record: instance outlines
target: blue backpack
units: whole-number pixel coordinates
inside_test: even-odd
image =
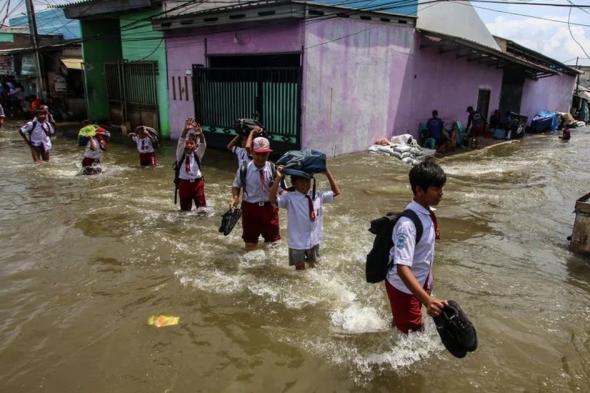
[[[312,178],[314,173],[323,173],[326,169],[326,155],[319,151],[311,149],[306,149],[304,150],[295,150],[287,152],[277,160],[276,164],[284,167],[282,172],[287,175],[304,177],[308,178]]]

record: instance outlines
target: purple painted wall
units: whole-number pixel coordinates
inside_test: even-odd
[[[412,56],[413,26],[397,26],[336,18],[319,22],[308,23],[305,30],[304,73],[303,83],[302,146],[316,148],[332,155],[364,150],[377,138],[393,132],[392,120],[398,116],[400,98],[403,91],[403,83],[408,72],[408,59]]]
[[[280,25],[263,26],[247,29],[240,29],[234,32],[183,32],[177,35],[170,35],[166,37],[166,46],[168,55],[168,71],[171,133],[171,137],[175,139],[179,136],[186,117],[194,116],[194,105],[191,82],[187,73],[191,73],[193,64],[206,64],[206,55],[221,55],[287,53],[300,52],[303,44],[303,31],[299,22],[287,22]],[[186,75],[188,80],[188,100],[186,94],[179,96],[178,78],[180,77],[180,88],[184,88],[184,79]],[[174,87],[176,91],[176,99],[174,99]],[[205,54],[205,36],[207,41]]]
[[[528,116],[530,121],[536,113],[545,110],[563,112],[569,112],[571,107],[572,98],[575,87],[576,77],[564,74],[560,74],[555,76],[539,79],[537,81],[526,79],[524,84],[521,105],[521,114]]]
[[[468,61],[464,58],[457,59],[455,53],[440,54],[438,49],[430,48],[420,49],[420,34],[416,33],[412,73],[409,73],[404,84],[408,94],[404,94],[404,101],[401,105],[400,114],[394,123],[396,133],[400,133],[405,130],[415,132],[419,124],[431,117],[431,112],[435,109],[439,111],[439,115],[447,124],[459,120],[464,126],[467,121],[466,107],[471,106],[476,107],[479,90],[484,89],[490,90],[489,114],[499,107],[503,70]]]
[[[479,89],[491,89],[490,112],[498,107],[502,80],[502,70],[459,59],[453,54],[440,55],[437,50],[419,49],[419,34],[410,26],[381,24],[352,20],[331,19],[321,22],[307,24],[305,33],[302,146],[318,148],[332,155],[364,150],[378,138],[409,132],[416,135],[419,123],[428,119],[433,109],[437,109],[445,122],[459,120],[464,124],[467,118],[465,110],[468,105],[476,106]]]

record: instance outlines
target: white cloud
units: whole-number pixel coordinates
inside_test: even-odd
[[[581,58],[587,57],[571,37],[567,24],[560,24],[552,22],[528,18],[521,18],[515,19],[502,16],[496,16],[493,21],[485,23],[492,34],[515,41],[519,44],[561,61],[567,61],[571,64],[575,63],[575,59],[578,55]],[[586,52],[590,53],[590,29],[579,26],[571,26],[572,33],[578,42],[583,45]],[[567,18],[552,18],[567,21]],[[590,63],[590,59],[585,59],[584,63]]]

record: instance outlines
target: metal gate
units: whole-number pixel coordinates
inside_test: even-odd
[[[197,118],[201,121],[204,131],[220,134],[235,135],[234,122],[237,118],[253,117],[259,119],[265,127],[268,135],[272,141],[298,148],[300,144],[301,86],[301,68],[205,68],[201,66],[193,65],[193,72],[195,112]]]
[[[133,128],[139,125],[145,125],[159,129],[159,123],[157,93],[157,62],[142,62],[127,62],[105,63],[105,74],[111,121],[117,124],[129,122]]]

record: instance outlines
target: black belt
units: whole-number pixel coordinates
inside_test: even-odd
[[[200,178],[190,179],[179,179],[182,181],[186,181],[192,183],[196,182],[203,179],[201,178],[203,177],[198,177]]]
[[[256,205],[260,207],[271,205],[271,202],[269,201],[263,202],[263,201],[251,203],[252,202],[242,201],[245,203],[253,205]]]

